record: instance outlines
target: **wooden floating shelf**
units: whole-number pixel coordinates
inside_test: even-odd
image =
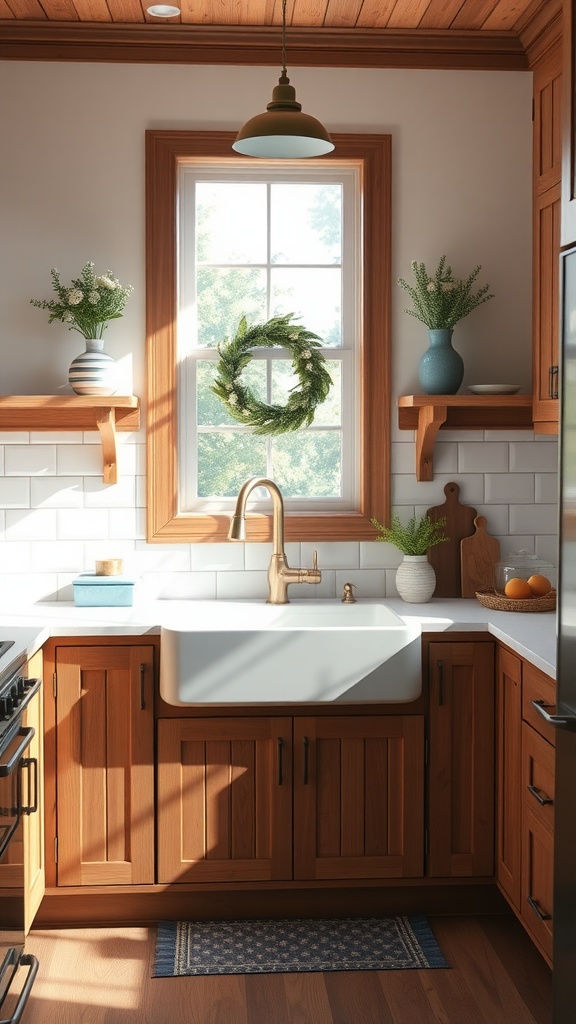
[[[416,430],[416,476],[418,481],[429,481],[433,479],[433,453],[438,429],[533,429],[532,396],[528,395],[418,395],[402,396],[398,398],[398,428]]]
[[[134,396],[74,396],[32,395],[28,396],[0,396],[0,430],[57,431],[98,430],[101,438],[103,461],[103,481],[108,484],[116,483],[118,478],[116,430],[129,431],[138,430],[140,425],[140,414],[139,399]]]

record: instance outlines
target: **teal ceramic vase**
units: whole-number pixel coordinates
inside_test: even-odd
[[[464,374],[464,366],[462,358],[452,346],[453,329],[428,329],[429,347],[420,360],[418,372],[420,383],[425,393],[430,394],[456,394],[462,382]]]

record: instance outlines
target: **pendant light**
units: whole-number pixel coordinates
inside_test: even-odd
[[[290,159],[323,156],[335,148],[327,131],[317,119],[302,112],[301,104],[296,101],[295,89],[289,84],[286,67],[286,0],[282,0],[282,72],[278,85],[274,88],[272,101],[267,105],[267,111],[252,118],[241,128],[232,147],[238,153],[252,157]]]

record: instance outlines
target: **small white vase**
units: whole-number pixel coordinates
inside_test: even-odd
[[[86,350],[74,359],[70,365],[69,372],[69,382],[74,392],[79,395],[96,396],[109,396],[115,394],[118,386],[118,369],[115,360],[103,351],[104,341],[101,337],[100,339],[86,339]]]
[[[399,596],[405,601],[411,603],[426,603],[432,598],[436,585],[436,577],[435,570],[428,560],[427,555],[404,555],[403,560],[397,570],[396,577],[396,586]]]

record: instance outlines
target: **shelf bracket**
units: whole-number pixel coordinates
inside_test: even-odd
[[[433,477],[433,452],[438,431],[447,418],[447,405],[429,405],[421,407],[418,411],[418,423],[416,433],[416,477],[418,481],[431,481]]]
[[[100,435],[102,447],[103,469],[103,480],[105,484],[115,484],[118,480],[117,451],[116,424],[115,408],[107,408],[97,415],[97,425]]]

